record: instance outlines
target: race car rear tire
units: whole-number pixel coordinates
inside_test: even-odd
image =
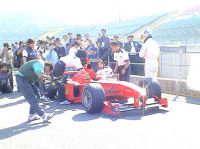
[[[161,98],[161,89],[160,85],[156,82],[154,82],[150,79],[143,79],[145,80],[141,80],[139,83],[139,86],[142,88],[146,88],[146,94],[147,98],[151,98],[155,96],[159,98]]]
[[[151,82],[146,89],[148,99],[149,98],[151,98],[155,96],[159,98],[160,100],[161,98],[161,88],[159,84],[155,82]]]
[[[101,84],[93,83],[91,83],[87,85],[84,89],[82,95],[82,104],[84,107],[87,113],[89,113],[94,114],[99,113],[103,110],[104,106],[103,102],[105,101],[105,93],[103,87],[102,88]]]

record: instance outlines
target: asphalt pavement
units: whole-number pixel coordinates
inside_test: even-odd
[[[156,108],[148,109],[144,113],[140,110],[132,111],[124,113],[119,116],[110,116],[102,113],[100,114],[87,114],[83,109],[81,104],[61,105],[57,102],[45,103],[40,103],[46,112],[55,112],[56,114],[50,121],[49,123],[44,123],[40,120],[29,123],[27,121],[29,105],[24,99],[19,92],[15,91],[13,94],[6,94],[0,95],[0,149],[70,149],[172,149],[170,148],[179,149],[200,149],[199,137],[200,131],[200,121],[199,117],[200,113],[200,99],[164,94],[163,96],[169,98],[169,107],[166,109],[162,108],[160,109]]]

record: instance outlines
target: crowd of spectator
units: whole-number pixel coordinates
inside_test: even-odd
[[[114,35],[113,38],[109,38],[106,34],[106,29],[101,29],[99,36],[96,41],[91,37],[88,33],[84,35],[78,34],[74,35],[70,32],[63,36],[62,38],[50,37],[47,36],[45,40],[40,40],[34,41],[33,39],[29,39],[26,41],[22,41],[16,42],[10,45],[8,43],[4,43],[2,48],[0,48],[0,92],[12,92],[13,88],[13,78],[12,71],[14,67],[19,68],[28,61],[36,59],[40,59],[52,62],[54,64],[59,61],[60,58],[65,56],[69,54],[69,50],[75,48],[79,50],[85,50],[88,58],[95,72],[98,70],[96,63],[100,58],[107,67],[108,63],[108,60],[112,61],[112,56],[111,52],[110,43],[114,41],[118,43],[121,48],[135,56],[138,56],[138,53],[142,47],[139,41],[134,41],[134,36],[132,35],[127,36],[127,42],[123,43],[118,35]]]

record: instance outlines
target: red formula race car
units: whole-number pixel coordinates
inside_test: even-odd
[[[96,114],[94,113],[99,113],[103,111],[108,114],[117,115],[125,111],[129,111],[135,109],[144,109],[150,106],[158,106],[166,107],[168,106],[168,102],[166,98],[162,99],[160,95],[156,95],[156,93],[150,97],[147,96],[147,89],[142,88],[132,83],[127,82],[123,81],[111,80],[99,80],[93,76],[85,69],[78,71],[67,71],[63,74],[71,77],[69,79],[65,79],[65,91],[66,99],[73,103],[82,103],[87,113]],[[148,103],[149,98],[151,98],[151,102]]]

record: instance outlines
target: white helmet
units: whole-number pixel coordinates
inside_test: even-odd
[[[143,37],[147,38],[151,36],[152,38],[151,32],[148,30],[146,30],[142,33]]]

